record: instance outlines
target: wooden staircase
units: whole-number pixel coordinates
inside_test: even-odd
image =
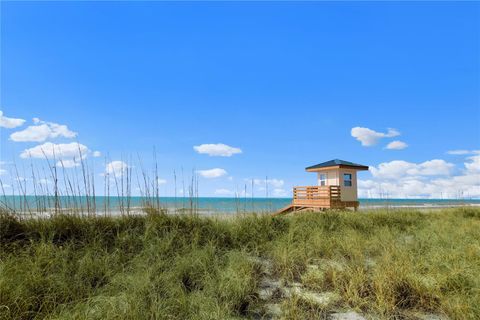
[[[318,207],[301,205],[290,204],[290,205],[284,207],[273,213],[272,216],[276,216],[289,213],[292,212],[299,212],[307,210],[317,210],[322,209],[322,207]]]
[[[293,204],[289,204],[291,205],[288,205],[280,209],[272,214],[274,216],[275,216],[290,212],[291,211],[294,209],[294,205]]]

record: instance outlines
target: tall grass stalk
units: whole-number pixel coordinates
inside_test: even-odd
[[[135,166],[130,158],[125,169],[114,168],[110,171],[101,174],[103,179],[96,179],[96,174],[93,169],[94,163],[89,163],[82,151],[78,149],[79,155],[67,166],[63,159],[58,159],[54,149],[52,156],[46,153],[42,149],[45,165],[34,165],[31,157],[27,175],[24,167],[23,174],[20,167],[13,163],[12,185],[8,196],[5,187],[4,180],[0,180],[0,208],[15,212],[19,216],[26,218],[36,217],[44,215],[50,216],[64,213],[86,215],[108,215],[117,212],[122,215],[128,215],[134,211],[139,212],[146,208],[150,208],[160,212],[164,210],[161,201],[159,169],[155,153],[152,172],[147,172],[140,158]],[[182,211],[187,210],[193,214],[198,214],[198,178],[193,169],[189,184],[186,186],[182,168],[182,182],[183,190],[189,189],[182,196]],[[133,201],[134,189],[138,189],[142,204],[138,207],[133,207]],[[99,202],[97,190],[103,190],[103,203]],[[177,208],[177,200],[176,176],[175,179],[175,212]],[[107,155],[104,160],[106,169],[109,160]]]

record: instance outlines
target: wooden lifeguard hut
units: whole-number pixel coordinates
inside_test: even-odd
[[[276,212],[275,215],[285,213],[292,211],[307,210],[339,209],[352,208],[356,211],[359,205],[357,193],[357,171],[368,170],[368,166],[358,164],[338,159],[328,161],[305,168],[307,172],[317,172],[317,186],[298,186],[293,188],[293,200],[291,204]]]

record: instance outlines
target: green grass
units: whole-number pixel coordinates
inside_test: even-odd
[[[414,319],[417,313],[434,313],[456,319],[480,319],[480,209],[450,209],[423,213],[412,211],[340,212],[310,213],[287,217],[273,217],[262,215],[251,215],[226,219],[205,218],[186,215],[170,216],[152,213],[145,216],[101,217],[59,216],[48,219],[31,219],[19,221],[4,211],[0,216],[0,319],[233,319],[262,317],[262,303],[256,291],[262,278],[261,265],[252,257],[261,257],[272,261],[275,276],[288,282],[300,282],[311,291],[335,293],[339,297],[331,305],[320,307],[307,303],[295,296],[281,300],[283,317],[287,319],[320,318],[335,310],[352,310],[377,319]]]

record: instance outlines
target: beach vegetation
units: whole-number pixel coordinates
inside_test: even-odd
[[[416,319],[429,314],[455,319],[480,319],[480,232],[480,210],[475,208],[443,209],[426,212],[411,210],[380,210],[355,213],[341,212],[308,213],[279,217],[262,214],[247,214],[217,217],[205,217],[189,214],[170,215],[149,208],[144,215],[97,216],[93,215],[58,214],[48,218],[19,218],[7,210],[2,210],[0,216],[0,319],[232,319],[249,318],[314,319],[325,318],[333,312],[354,311],[368,318],[385,319]]]

